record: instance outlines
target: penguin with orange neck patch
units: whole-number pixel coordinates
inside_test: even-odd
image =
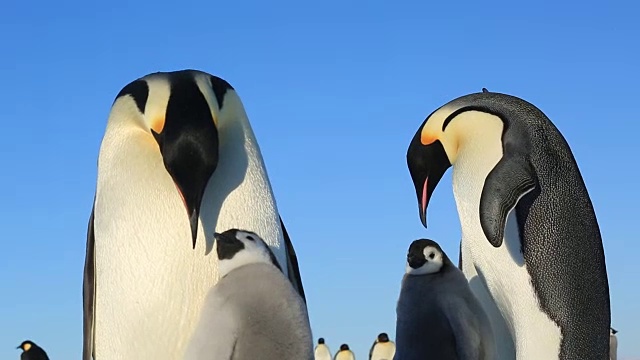
[[[355,356],[353,352],[351,350],[348,344],[342,344],[339,349],[337,353],[335,355],[334,360],[355,360]]]
[[[499,359],[607,359],[609,350],[610,305],[608,280],[600,231],[589,195],[569,145],[556,127],[544,113],[531,103],[510,95],[490,92],[483,88],[483,92],[462,96],[438,108],[426,118],[411,141],[407,154],[408,167],[417,193],[420,218],[425,228],[427,207],[436,186],[449,167],[453,167],[453,188],[462,230],[461,251],[461,267],[473,291],[490,317],[499,346]]]
[[[16,348],[23,350],[20,359],[23,360],[49,360],[47,353],[43,349],[33,342],[29,340],[25,340]]]
[[[396,351],[396,347],[394,342],[390,340],[387,333],[384,332],[379,334],[370,349],[369,356],[369,360],[393,360]]]

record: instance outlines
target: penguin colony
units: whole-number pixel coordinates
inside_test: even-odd
[[[173,359],[355,360],[355,355],[348,344],[341,344],[333,356],[323,337],[313,346],[304,290],[294,248],[279,212],[259,147],[239,96],[229,82],[200,70],[151,73],[126,85],[114,99],[100,148],[96,191],[87,231],[83,292],[84,318],[83,360],[126,359]],[[511,95],[490,92],[483,88],[481,92],[459,97],[437,108],[424,120],[409,143],[406,160],[418,201],[419,219],[426,229],[428,203],[446,170],[453,168],[453,189],[462,231],[459,265],[454,265],[438,242],[421,237],[409,244],[398,299],[395,344],[386,333],[379,333],[369,352],[369,360],[466,359],[536,360],[543,359],[616,359],[617,333],[610,326],[609,288],[602,240],[592,204],[569,145],[548,117],[532,104]],[[28,339],[20,345],[22,360],[49,359],[43,349]]]

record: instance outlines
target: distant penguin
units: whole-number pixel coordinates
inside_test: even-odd
[[[427,117],[414,136],[407,151],[407,162],[417,195],[421,221],[426,228],[426,211],[434,190],[447,169],[453,165],[453,188],[462,230],[461,254],[463,271],[490,318],[499,342],[499,358],[524,360],[555,359],[607,359],[609,346],[608,331],[610,320],[609,288],[600,231],[589,195],[569,146],[558,130],[537,107],[517,97],[493,92],[481,92],[460,97],[442,106]]]
[[[441,360],[496,360],[495,350],[496,347],[489,320],[481,305],[471,291],[464,275],[450,260],[438,243],[429,239],[420,239],[412,242],[407,253],[406,269],[397,306],[396,340],[397,348],[394,360],[419,360],[429,358]]]
[[[334,360],[355,360],[355,356],[353,352],[349,348],[348,344],[341,344],[340,348],[336,354],[335,355]]]
[[[383,332],[379,334],[370,349],[369,356],[369,360],[393,360],[395,352],[395,343],[389,339],[388,334]]]
[[[617,351],[618,343],[616,334],[618,331],[612,328],[610,328],[610,353],[609,351],[610,360],[617,360]]]
[[[217,253],[221,278],[207,295],[199,321],[192,338],[188,344],[184,360],[220,360],[224,359],[245,360],[313,360],[313,342],[305,302],[282,272],[277,260],[265,242],[254,232],[236,229],[231,229],[215,235]]]
[[[33,342],[29,340],[25,340],[16,348],[23,350],[20,359],[23,360],[49,360],[49,357],[43,349]]]
[[[84,324],[83,359],[137,359],[174,360],[181,356],[195,326],[207,293],[219,277],[218,262],[213,253],[213,233],[231,228],[246,228],[258,232],[272,249],[283,270],[303,297],[303,290],[294,249],[282,222],[258,144],[240,98],[231,85],[221,78],[197,70],[152,73],[125,86],[113,103],[99,152],[96,193],[89,221],[83,286]]]
[[[329,348],[325,343],[325,339],[323,338],[319,338],[316,346],[314,350],[314,359],[317,360],[332,360],[332,358],[331,353]]]

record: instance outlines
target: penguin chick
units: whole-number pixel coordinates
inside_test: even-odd
[[[282,272],[274,255],[264,241],[256,233],[237,229],[231,229],[221,233],[215,233],[216,246],[219,263],[220,279],[208,294],[202,309],[200,319],[188,346],[184,360],[190,360],[296,360],[313,359],[313,344],[306,306],[302,298]]]
[[[393,360],[394,356],[396,350],[394,342],[390,341],[387,333],[382,332],[378,335],[372,346],[370,350],[369,356],[369,360]]]
[[[420,239],[412,242],[407,253],[406,272],[403,278],[397,307],[396,340],[397,349],[394,360],[421,360],[427,358],[443,360],[495,360],[495,343],[489,321],[479,302],[472,293],[463,274],[450,260],[438,243],[429,239]]]
[[[330,352],[329,348],[325,343],[325,339],[323,338],[319,338],[316,346],[314,350],[314,359],[317,360],[332,360],[331,352]]]
[[[49,360],[49,357],[43,349],[33,342],[29,340],[25,340],[16,348],[24,350],[22,351],[20,359],[23,360]]]
[[[340,347],[339,351],[335,354],[334,360],[355,360],[355,356],[353,352],[349,348],[348,344],[342,344]]]

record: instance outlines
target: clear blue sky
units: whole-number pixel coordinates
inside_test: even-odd
[[[196,68],[224,77],[238,90],[257,135],[281,212],[298,253],[315,338],[325,337],[333,353],[342,342],[350,344],[359,360],[366,359],[370,344],[381,330],[395,336],[395,309],[407,247],[413,239],[427,236],[439,241],[452,259],[458,259],[459,223],[452,195],[450,171],[440,184],[430,206],[428,231],[420,225],[414,189],[404,160],[409,141],[427,114],[450,99],[482,89],[513,94],[535,103],[553,120],[570,143],[595,206],[604,240],[611,292],[613,326],[619,330],[620,359],[640,359],[638,234],[638,101],[640,25],[636,25],[638,6],[632,2],[535,2],[516,4],[512,1],[453,2],[325,1],[318,2],[244,1],[163,2],[159,1],[118,2],[41,1],[5,3],[0,14],[0,123],[3,129],[0,144],[1,229],[0,274],[0,359],[18,359],[16,347],[26,337],[42,344],[53,360],[80,359],[82,328],[81,291],[86,229],[95,187],[97,155],[112,100],[124,84],[149,72]]]

